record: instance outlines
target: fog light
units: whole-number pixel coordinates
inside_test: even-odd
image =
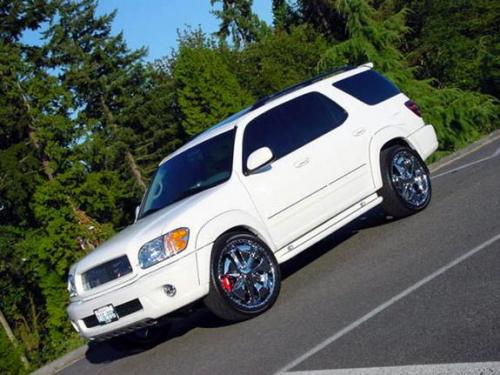
[[[170,284],[167,284],[163,286],[164,291],[168,297],[174,297],[176,293],[176,287]]]

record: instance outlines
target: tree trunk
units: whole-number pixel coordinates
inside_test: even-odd
[[[142,174],[138,165],[135,159],[130,150],[126,150],[125,155],[127,164],[130,170],[132,176],[137,184],[141,189],[144,192],[147,188],[143,178]],[[118,133],[118,127],[114,120],[114,117],[105,100],[101,94],[100,101],[108,123],[115,135]]]
[[[7,321],[1,309],[0,310],[0,323],[4,329],[6,333],[7,336],[15,348],[19,348],[18,347],[17,341],[10,326]],[[22,351],[20,353],[20,358],[25,368],[29,368],[29,363],[26,357]]]

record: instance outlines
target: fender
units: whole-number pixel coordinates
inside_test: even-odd
[[[210,276],[210,266],[212,247],[213,242],[223,233],[237,227],[244,227],[265,242],[273,252],[276,252],[276,247],[264,225],[256,218],[242,210],[231,210],[222,213],[207,222],[199,231],[196,240],[198,271],[200,285],[208,285]]]
[[[370,167],[371,167],[373,183],[376,190],[380,189],[382,186],[382,180],[380,164],[380,152],[384,145],[390,141],[396,139],[400,139],[414,150],[416,148],[408,138],[410,132],[403,128],[395,126],[388,126],[381,129],[374,134],[370,140],[369,149]]]

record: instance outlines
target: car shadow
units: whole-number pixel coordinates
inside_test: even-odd
[[[168,324],[161,325],[155,329],[159,331],[157,338],[149,344],[139,345],[130,342],[120,337],[104,342],[90,342],[85,357],[91,363],[97,364],[110,363],[125,357],[136,355],[153,348],[166,342],[182,336],[187,333],[196,328],[217,328],[233,324],[233,323],[225,321],[215,316],[205,307],[201,305],[190,314],[183,317],[175,318]]]
[[[299,254],[281,265],[281,275],[284,280],[333,249],[350,238],[354,236],[364,229],[384,225],[395,220],[393,219],[388,219],[380,206],[377,206],[345,226],[336,231],[312,246],[305,251]]]
[[[139,354],[163,343],[182,336],[196,328],[217,328],[233,324],[225,321],[215,316],[201,304],[198,308],[184,317],[175,319],[167,326],[161,326],[157,328],[160,332],[156,340],[148,345],[138,346],[118,337],[109,342],[90,342],[85,357],[91,363],[100,364],[113,362],[122,358]],[[380,207],[376,207],[311,247],[307,250],[281,265],[281,273],[284,280],[308,265],[364,229],[384,225],[392,220],[387,219]]]

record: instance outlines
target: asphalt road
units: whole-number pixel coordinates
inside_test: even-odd
[[[63,370],[63,374],[268,374],[279,372],[297,372],[329,374],[432,374],[441,373],[500,374],[500,139],[434,172],[433,177],[433,199],[429,207],[417,215],[399,221],[386,221],[377,209],[321,242],[283,266],[283,282],[281,294],[276,304],[269,312],[251,321],[228,325],[202,310],[186,319],[176,322],[158,345],[148,350],[139,351],[132,348],[119,352],[104,344],[91,345],[84,358]]]

